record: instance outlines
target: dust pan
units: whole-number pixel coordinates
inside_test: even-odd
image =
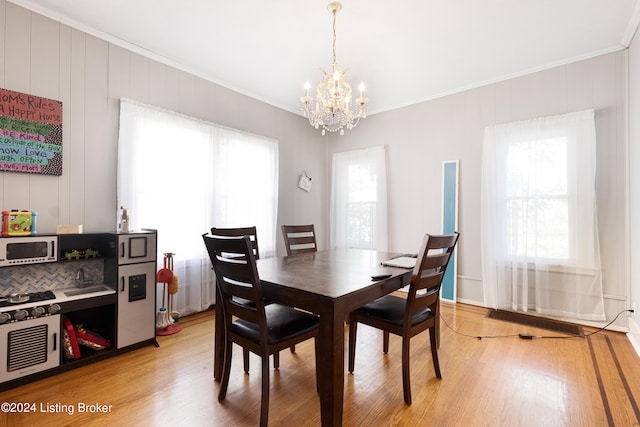
[[[173,279],[173,273],[171,269],[167,267],[167,259],[165,256],[164,263],[164,267],[158,271],[157,276],[157,282],[160,283],[171,283]]]

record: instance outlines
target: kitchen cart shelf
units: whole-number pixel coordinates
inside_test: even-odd
[[[77,366],[83,366],[112,356],[116,352],[116,348],[114,346],[103,350],[93,350],[87,347],[80,346],[81,357],[76,359],[71,359],[65,358],[62,363],[62,366],[68,367]]]
[[[102,256],[96,256],[98,257],[84,258],[76,258],[62,259],[58,262],[63,263],[80,263],[92,260],[102,260],[106,258]]]
[[[103,233],[91,233],[89,234],[66,234],[58,236],[59,247],[58,256],[59,262],[82,261],[96,259],[103,259],[108,252],[113,238],[109,234]]]
[[[117,297],[115,293],[112,294],[92,297],[75,300],[65,302],[65,308],[62,314],[65,314],[95,307],[99,307],[111,305],[115,308]]]

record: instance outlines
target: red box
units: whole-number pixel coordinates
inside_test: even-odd
[[[80,359],[81,355],[76,336],[75,329],[71,322],[68,318],[64,318],[64,326],[68,334],[70,342],[71,348],[71,356],[75,359]]]
[[[88,347],[94,350],[102,350],[110,347],[111,343],[103,337],[93,332],[85,330],[81,325],[76,325],[75,334],[78,344]]]

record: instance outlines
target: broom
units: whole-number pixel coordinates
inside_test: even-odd
[[[168,290],[169,314],[176,323],[179,318],[179,312],[172,311],[173,305],[173,295],[177,294],[178,290],[178,276],[174,273],[171,281],[168,285]]]

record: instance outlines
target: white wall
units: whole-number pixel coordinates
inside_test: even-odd
[[[629,50],[629,71],[628,75],[629,87],[629,137],[630,193],[630,290],[631,308],[636,310],[634,317],[630,318],[630,331],[628,335],[638,354],[640,354],[640,315],[637,311],[640,307],[640,118],[640,36],[636,33]]]
[[[480,249],[480,184],[483,129],[488,125],[593,108],[596,112],[597,144],[597,197],[607,315],[609,320],[628,305],[627,199],[626,86],[625,81],[626,51],[606,55],[486,86],[411,106],[371,116],[361,122],[357,128],[343,136],[331,135],[329,143],[329,155],[341,151],[378,145],[387,145],[389,166],[389,250],[401,252],[416,252],[423,232],[441,232],[441,187],[442,161],[460,160],[459,219],[458,300],[481,305],[483,300]],[[369,88],[370,97],[375,97],[375,88]],[[616,324],[626,328],[626,320]]]
[[[84,231],[103,231],[116,230],[116,170],[119,98],[124,97],[165,108],[215,123],[277,139],[280,153],[280,193],[278,223],[315,223],[321,247],[326,245],[327,225],[326,213],[328,180],[326,157],[326,139],[299,116],[239,94],[184,72],[129,51],[7,2],[0,0],[0,87],[58,100],[63,103],[63,176],[42,176],[0,171],[0,209],[26,209],[38,212],[38,233],[55,232],[56,224],[84,224]],[[304,168],[313,178],[313,191],[308,193],[296,188],[298,176]],[[278,252],[285,253],[278,229]],[[199,234],[207,230],[192,230]]]

